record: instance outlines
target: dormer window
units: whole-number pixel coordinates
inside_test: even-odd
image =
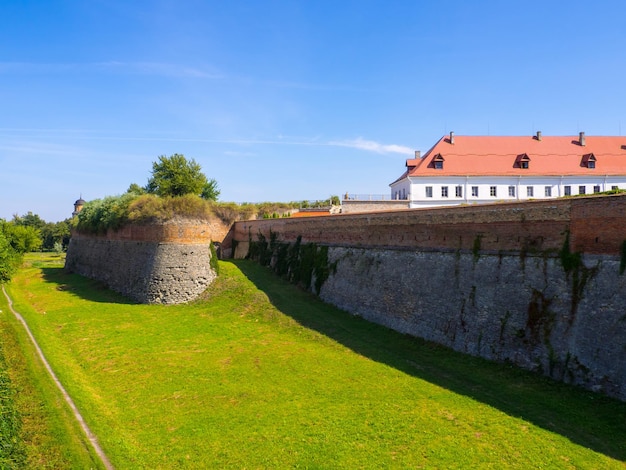
[[[516,166],[519,168],[524,169],[528,169],[529,167],[530,159],[528,155],[524,153],[525,154],[518,155],[517,159],[516,160]]]
[[[442,154],[438,154],[434,157],[433,161],[433,165],[435,169],[439,169],[439,170],[443,169],[444,158],[440,155]]]
[[[595,169],[596,165],[596,159],[593,153],[589,154],[587,154],[583,156],[582,162],[582,166],[586,167],[590,169]]]

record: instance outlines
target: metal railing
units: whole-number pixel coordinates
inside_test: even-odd
[[[403,201],[407,201],[409,198],[392,198],[392,196],[388,194],[353,194],[347,193],[343,195],[343,201]]]

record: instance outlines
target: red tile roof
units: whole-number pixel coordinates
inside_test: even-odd
[[[626,137],[606,136],[585,136],[585,146],[580,145],[579,136],[543,136],[540,141],[534,136],[455,136],[452,144],[448,135],[444,136],[420,159],[407,159],[407,170],[397,181],[406,177],[407,173],[411,176],[504,176],[518,175],[529,176],[592,175],[626,175]],[[443,160],[443,169],[436,169],[433,161],[440,155]],[[587,168],[590,153],[595,156],[595,169]],[[525,154],[528,158],[528,168],[522,168],[520,162]]]

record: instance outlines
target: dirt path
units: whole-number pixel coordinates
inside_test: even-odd
[[[13,304],[3,285],[2,291],[8,302],[9,308],[14,315],[22,324],[46,369],[65,399],[95,451],[101,460],[106,469],[111,470],[114,468],[102,449],[99,444],[96,436],[91,431],[69,395],[64,388],[52,369],[35,339],[23,317],[13,308]]]

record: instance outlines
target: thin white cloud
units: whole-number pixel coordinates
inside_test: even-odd
[[[395,153],[407,155],[411,155],[415,152],[410,148],[405,146],[394,144],[384,144],[374,141],[364,139],[360,137],[356,139],[340,141],[330,142],[329,145],[353,148],[373,152],[382,154]]]
[[[11,62],[0,62],[0,73],[19,72],[39,72],[58,73],[70,70],[84,70],[97,69],[121,73],[138,74],[173,77],[180,78],[221,79],[226,78],[224,74],[210,67],[194,67],[183,64],[150,62],[134,62],[106,61],[104,62],[68,63]]]
[[[41,143],[29,141],[23,142],[13,142],[0,144],[0,155],[7,154],[25,154],[57,156],[72,157],[80,157],[84,152],[83,150],[69,146],[47,143]]]
[[[203,68],[193,67],[181,64],[153,62],[131,62],[110,61],[92,64],[98,67],[107,69],[117,71],[150,75],[167,76],[183,78],[224,79],[225,75],[217,71],[210,68]]]
[[[278,139],[216,139],[157,136],[146,135],[142,136],[129,136],[110,134],[106,131],[99,131],[87,129],[38,129],[16,128],[0,128],[0,134],[10,138],[15,137],[22,139],[44,139],[51,140],[56,138],[89,141],[134,141],[157,142],[184,142],[242,145],[246,146],[255,145],[265,145],[327,147],[344,147],[382,154],[391,154],[414,155],[414,150],[408,147],[396,144],[385,144],[360,137],[355,139],[336,141],[324,141],[317,137],[312,139],[302,138],[285,138],[279,134]],[[0,145],[0,149],[28,151],[28,145],[10,146],[5,142]],[[253,155],[248,152],[244,153],[232,151],[231,155]],[[47,153],[51,153],[49,148]]]

